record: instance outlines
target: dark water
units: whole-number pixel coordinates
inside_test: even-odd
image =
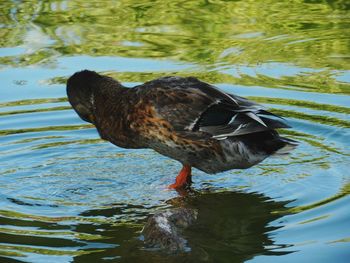
[[[0,207],[0,262],[269,262],[350,262],[350,178],[349,174],[350,138],[350,5],[348,1],[125,1],[4,1],[0,3]],[[172,183],[181,165],[150,150],[125,150],[101,141],[93,128],[80,120],[65,99],[65,80],[74,72],[85,67],[117,78],[129,86],[164,75],[196,76],[227,91],[251,98],[284,116],[294,128],[282,132],[287,136],[300,142],[300,146],[287,158],[272,158],[251,169],[225,172],[214,176],[194,171],[194,193],[187,197],[179,197],[176,192],[166,190],[165,186]],[[198,221],[183,233],[188,242],[188,251],[175,255],[145,248],[140,237],[140,232],[149,214],[173,207],[190,207],[198,210]]]

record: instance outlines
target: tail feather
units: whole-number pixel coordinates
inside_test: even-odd
[[[295,148],[298,144],[298,142],[284,137],[280,136],[277,131],[273,130],[266,131],[255,133],[253,133],[241,136],[241,140],[250,148],[255,151],[264,153],[268,155],[283,155],[288,153]]]

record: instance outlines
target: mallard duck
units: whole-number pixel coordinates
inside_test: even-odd
[[[176,160],[182,164],[182,168],[175,181],[169,188],[176,189],[182,189],[191,184],[191,168],[194,167],[209,174],[213,174],[233,169],[245,169],[257,164],[272,155],[286,154],[298,144],[293,140],[280,136],[276,129],[289,127],[282,118],[267,111],[260,105],[242,97],[224,92],[214,86],[191,77],[165,76],[131,88],[124,87],[121,83],[110,77],[101,75],[93,71],[83,70],[72,75],[67,82],[67,91],[68,99],[74,110],[83,120],[94,124],[101,138],[123,148],[150,148],[161,154]]]

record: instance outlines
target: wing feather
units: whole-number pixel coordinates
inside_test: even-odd
[[[230,96],[235,98],[237,105],[230,105],[225,102],[216,104],[214,109],[211,107],[206,110],[198,120],[197,126],[200,131],[206,132],[211,134],[213,138],[220,139],[232,136],[237,136],[281,128],[289,128],[289,126],[285,123],[283,118],[264,109],[264,107],[245,98],[230,94]]]
[[[165,77],[144,84],[143,89],[155,103],[158,114],[172,124],[175,130],[179,132],[185,131],[194,132],[200,131],[206,133],[216,139],[220,140],[230,136],[237,136],[281,128],[288,128],[289,126],[285,124],[282,118],[268,111],[261,105],[242,97],[235,95],[226,93],[213,86],[192,77],[187,78],[175,77]]]

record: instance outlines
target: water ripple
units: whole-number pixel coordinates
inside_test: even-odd
[[[350,180],[348,176],[350,128],[349,18],[347,1],[258,2],[254,1],[211,1],[203,2],[154,1],[50,1],[3,2],[4,16],[0,24],[0,76],[2,80],[0,106],[0,262],[99,262],[103,261],[138,262],[145,260],[152,262],[278,262],[285,261],[346,262],[349,257],[349,207]],[[193,192],[184,198],[166,189],[180,168],[179,164],[150,150],[130,150],[118,148],[100,139],[94,127],[81,121],[71,108],[66,98],[65,85],[68,75],[86,67],[118,79],[128,87],[165,75],[193,76],[216,85],[225,91],[247,97],[284,116],[293,129],[281,130],[282,135],[301,142],[297,149],[284,158],[270,158],[250,169],[230,171],[213,176],[194,170]],[[147,218],[158,211],[175,207],[185,207],[198,210],[199,220],[184,233],[191,251],[183,254],[172,255],[145,248],[139,234]]]

